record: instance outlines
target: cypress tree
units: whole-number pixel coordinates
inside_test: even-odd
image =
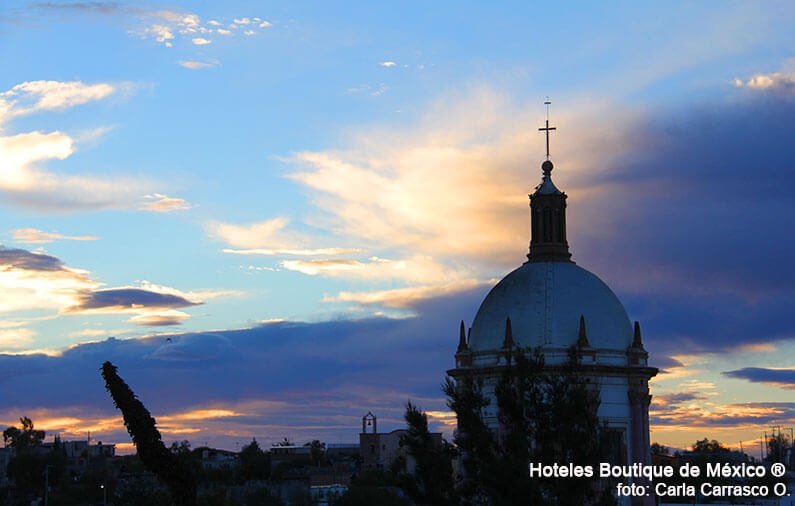
[[[145,466],[162,480],[170,490],[173,502],[178,506],[196,506],[196,481],[193,472],[185,462],[169,451],[162,441],[161,436],[156,426],[156,421],[130,388],[118,374],[116,366],[106,361],[101,368],[103,378],[116,408],[122,412],[125,426],[135,445],[139,457]]]

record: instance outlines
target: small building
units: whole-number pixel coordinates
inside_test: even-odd
[[[233,468],[237,462],[237,453],[229,451],[209,448],[203,448],[201,454],[201,464],[203,470],[228,470]]]
[[[360,452],[359,451],[360,445],[357,443],[328,443],[326,446],[326,457],[333,461],[349,458],[354,459],[359,456]]]
[[[314,485],[310,487],[310,492],[313,506],[328,506],[335,503],[334,502],[347,492],[348,488],[345,484],[332,484],[328,485]]]
[[[96,443],[92,443],[88,440],[63,441],[56,435],[56,439],[52,442],[42,444],[37,451],[43,454],[58,449],[67,459],[68,470],[73,475],[81,475],[90,468],[95,469],[104,469],[107,463],[107,459],[111,459],[115,457],[115,444],[104,444],[100,441]]]
[[[362,469],[388,469],[399,459],[405,459],[405,470],[411,474],[414,470],[416,465],[413,459],[401,444],[401,438],[409,432],[405,429],[399,429],[386,433],[377,433],[377,418],[369,411],[362,419],[362,431],[360,435],[360,444],[359,449],[362,462]],[[442,433],[431,433],[431,437],[435,443],[441,446],[442,442]]]
[[[295,463],[305,461],[311,463],[312,455],[312,446],[285,445],[285,446],[276,445],[271,447],[270,451],[271,461],[271,467],[274,468],[283,463]]]

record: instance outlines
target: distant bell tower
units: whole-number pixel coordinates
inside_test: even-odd
[[[373,434],[377,434],[377,418],[372,413],[368,411],[368,412],[362,419],[362,434],[367,434],[368,432]],[[368,431],[368,427],[370,430]]]

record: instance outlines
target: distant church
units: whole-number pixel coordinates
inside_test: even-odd
[[[566,235],[566,194],[557,188],[551,178],[553,166],[549,156],[549,120],[545,129],[547,137],[547,159],[542,163],[543,179],[530,196],[531,240],[526,262],[503,278],[483,300],[467,334],[462,321],[454,368],[447,373],[456,379],[471,375],[484,381],[484,394],[492,400],[483,413],[488,426],[496,430],[498,426],[494,389],[512,347],[541,348],[547,365],[558,365],[568,361],[568,351],[573,345],[578,348],[584,369],[591,383],[598,385],[601,402],[597,414],[607,424],[617,464],[650,463],[649,426],[649,380],[657,374],[657,369],[648,366],[648,354],[643,345],[638,321],[632,326],[625,309],[611,289],[595,275],[572,262]],[[642,504],[652,498],[635,498]]]

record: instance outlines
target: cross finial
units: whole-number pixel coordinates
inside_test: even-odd
[[[545,127],[539,128],[539,131],[544,131],[546,135],[546,159],[548,160],[550,159],[549,140],[549,132],[556,129],[556,127],[549,127],[549,106],[551,103],[548,96],[544,103],[546,107],[546,116]]]

